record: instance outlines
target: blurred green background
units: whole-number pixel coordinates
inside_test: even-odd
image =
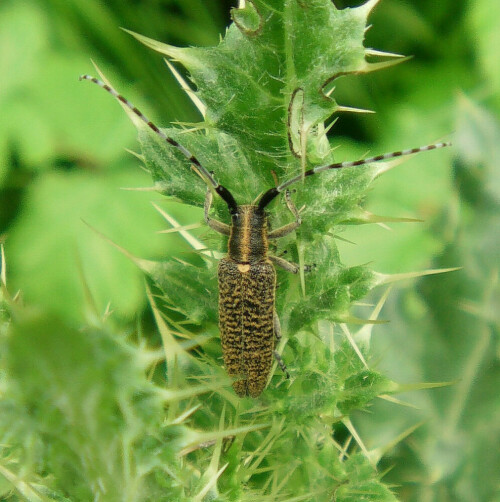
[[[499,289],[498,284],[500,176],[500,3],[496,0],[407,0],[383,0],[373,13],[365,46],[414,57],[410,61],[378,73],[351,77],[339,83],[335,96],[342,105],[376,110],[376,115],[343,114],[330,134],[340,160],[425,144],[453,134],[454,150],[412,158],[377,181],[367,201],[367,209],[375,214],[423,219],[423,223],[359,226],[347,228],[342,236],[356,244],[343,243],[340,250],[347,265],[372,262],[376,271],[395,273],[443,267],[463,267],[462,271],[406,283],[392,291],[382,316],[392,322],[376,329],[373,363],[398,382],[455,381],[451,387],[403,396],[415,409],[377,402],[372,413],[355,416],[367,445],[373,448],[414,424],[424,422],[417,432],[391,452],[383,466],[392,469],[384,479],[395,484],[402,501],[500,501],[500,384],[498,330]],[[129,261],[89,229],[85,221],[137,256],[155,260],[183,246],[182,240],[156,233],[166,225],[149,202],[157,202],[185,225],[202,220],[200,212],[165,200],[154,192],[124,191],[125,187],[149,187],[149,176],[138,168],[139,161],[124,149],[137,150],[136,132],[123,110],[105,93],[77,80],[80,73],[93,73],[92,58],[123,94],[161,125],[172,121],[191,122],[201,119],[160,58],[118,28],[122,27],[174,45],[215,45],[229,23],[229,9],[237,1],[203,0],[96,1],[92,0],[0,0],[0,241],[5,243],[10,291],[20,290],[26,302],[48,309],[76,326],[85,320],[83,276],[103,313],[109,304],[116,322],[131,328],[140,316],[148,317],[142,275]],[[354,6],[363,2],[336,1],[338,7]]]

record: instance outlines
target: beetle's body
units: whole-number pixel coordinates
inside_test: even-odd
[[[219,262],[218,273],[219,295],[219,327],[225,367],[230,377],[242,377],[233,383],[234,390],[240,396],[249,395],[253,397],[260,395],[266,385],[273,361],[276,336],[274,318],[274,310],[276,279],[276,272],[268,257],[267,216],[255,206],[238,206],[238,212],[232,216],[232,222],[228,244],[228,255]]]
[[[260,395],[266,385],[273,361],[276,336],[274,328],[274,310],[276,275],[275,269],[269,260],[243,265],[227,257],[220,261],[218,269],[219,297],[219,326],[224,362],[228,376],[241,378],[233,383],[234,390],[240,396],[249,395],[253,397]]]
[[[258,397],[266,386],[275,355],[284,370],[284,365],[275,350],[276,341],[280,336],[279,321],[275,311],[276,272],[273,265],[277,265],[293,273],[297,273],[300,267],[279,257],[268,255],[268,241],[283,237],[297,229],[301,223],[299,213],[289,197],[288,187],[308,177],[327,170],[366,165],[370,163],[448,146],[451,143],[439,143],[358,160],[317,166],[287,180],[263,193],[256,205],[238,205],[230,191],[216,181],[212,174],[186,148],[164,133],[127,100],[108,85],[91,76],[83,75],[79,79],[89,80],[107,90],[136,115],[156,134],[185,156],[209,186],[205,201],[205,222],[214,230],[229,237],[228,246],[228,255],[220,261],[218,271],[219,293],[219,323],[224,361],[228,374],[235,379],[232,386],[239,396]],[[295,220],[287,225],[269,231],[265,209],[280,193],[284,193],[286,203]],[[212,190],[226,202],[231,218],[231,226],[213,219],[209,215],[212,198]]]

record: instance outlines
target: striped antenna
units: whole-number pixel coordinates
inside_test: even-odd
[[[405,150],[383,154],[368,158],[359,160],[342,162],[320,166],[308,170],[284,182],[277,187],[271,189],[264,193],[259,202],[259,208],[263,209],[279,194],[295,183],[300,181],[305,177],[313,175],[331,169],[337,169],[360,166],[393,158],[415,154],[420,152],[432,150],[451,146],[451,142],[442,142]]]
[[[206,182],[211,185],[228,206],[231,213],[235,213],[237,209],[237,205],[231,193],[224,187],[217,182],[212,175],[206,168],[202,166],[198,159],[188,150],[174,139],[165,134],[136,107],[113,88],[107,84],[96,78],[89,75],[81,75],[78,80],[87,80],[103,88],[131,110],[137,116],[155,133],[169,144],[177,149],[193,164],[194,164]]]

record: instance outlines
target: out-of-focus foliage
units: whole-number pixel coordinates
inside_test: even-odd
[[[202,436],[219,419],[212,409],[194,423],[200,430],[186,429],[182,422],[191,412],[179,396],[161,396],[169,402],[166,422],[159,426],[160,407],[140,373],[153,359],[122,339],[132,317],[144,307],[143,281],[135,267],[81,223],[83,219],[138,256],[159,259],[173,246],[178,256],[184,243],[154,235],[163,226],[148,201],[162,199],[151,192],[121,192],[118,187],[150,186],[150,178],[136,168],[139,162],[123,149],[136,148],[135,131],[110,97],[76,81],[79,74],[91,72],[91,56],[122,92],[161,124],[176,120],[188,122],[200,120],[160,59],[117,28],[121,26],[174,45],[215,45],[228,22],[228,3],[198,0],[139,2],[84,0],[2,0],[0,7],[0,239],[5,240],[11,294],[19,289],[27,302],[51,313],[19,312],[19,302],[0,303],[1,322],[14,318],[19,339],[1,346],[10,352],[11,390],[22,384],[22,393],[5,395],[1,420],[26,415],[2,440],[1,489],[7,500],[56,500],[54,478],[30,477],[36,459],[22,455],[50,445],[85,479],[109,491],[125,486],[133,501],[136,487],[149,487],[159,501],[165,492],[181,495],[188,484],[177,452],[206,461],[211,453],[210,471],[198,473],[199,501],[212,492],[224,435]],[[446,131],[456,130],[454,170],[447,169],[440,157],[412,159],[379,179],[368,198],[368,209],[375,214],[421,218],[424,224],[390,224],[392,232],[377,226],[355,226],[340,234],[357,245],[339,242],[340,253],[349,266],[372,262],[376,271],[393,272],[452,266],[464,266],[462,271],[407,284],[405,291],[393,291],[382,316],[392,323],[374,328],[380,370],[397,382],[456,381],[450,388],[415,393],[407,398],[422,411],[385,403],[373,407],[370,414],[355,413],[353,419],[367,447],[375,449],[424,419],[427,424],[385,456],[379,469],[393,468],[386,478],[403,501],[499,501],[499,432],[498,257],[500,70],[497,0],[381,1],[371,17],[365,46],[413,56],[412,60],[383,72],[339,80],[334,97],[344,105],[374,109],[378,115],[342,115],[332,130],[339,160],[435,141]],[[105,418],[117,420],[111,427],[132,431],[119,446],[101,431],[88,430],[85,416],[73,416],[80,435],[65,435],[70,444],[52,441],[82,405],[78,399],[95,407],[106,392],[122,398]],[[278,441],[276,423],[246,446],[238,442],[229,455],[255,450],[243,475],[268,468],[253,461],[267,445]],[[178,366],[170,364],[168,379],[186,392],[185,371],[200,379],[216,380],[209,367],[184,359]],[[99,319],[109,301],[120,335],[105,325],[87,329],[88,341],[78,329],[85,310]],[[120,478],[114,472],[91,473],[83,462],[87,440],[102,445],[102,468],[120,469]],[[49,364],[54,355],[67,361],[67,372],[84,381],[59,383]],[[168,210],[184,223],[201,220],[201,215],[172,204]],[[354,454],[342,475],[368,473],[360,454]],[[296,450],[284,443],[279,461],[294,473]],[[286,413],[298,414],[316,403],[295,402],[292,395]],[[226,489],[246,482],[240,474],[228,473]],[[25,437],[21,452],[8,450],[14,435]],[[40,382],[31,381],[22,364],[40,369]],[[165,457],[150,464],[142,452],[164,451]],[[147,318],[140,328],[143,337],[156,340]],[[308,364],[307,349],[302,360],[287,363],[297,369]],[[163,330],[163,344],[176,354],[176,347]],[[86,281],[98,306],[94,311],[85,289]],[[153,367],[150,376],[160,383],[164,374]],[[212,341],[205,351],[212,356],[219,350]],[[40,416],[53,427],[39,431]],[[160,472],[164,464],[175,467],[167,476]],[[99,372],[84,371],[90,359]],[[361,404],[350,403],[346,389],[346,411]],[[46,398],[45,406],[36,407],[38,395]],[[175,480],[161,491],[161,479]],[[362,3],[336,1],[338,7]],[[123,369],[130,370],[130,380],[124,381]],[[325,444],[324,459],[333,445]],[[23,458],[22,470],[13,461]],[[146,405],[138,416],[136,405]],[[147,417],[146,408],[159,416]],[[126,463],[129,454],[138,463]]]
[[[22,289],[25,297],[69,319],[81,320],[83,289],[77,265],[79,259],[102,309],[109,303],[121,316],[129,318],[143,306],[144,294],[140,273],[128,260],[120,256],[83,224],[83,219],[140,256],[160,256],[168,245],[182,246],[178,241],[157,237],[154,232],[161,229],[160,219],[148,201],[161,199],[154,193],[122,192],[119,188],[149,186],[149,178],[137,168],[137,161],[124,148],[134,148],[135,133],[116,104],[78,82],[78,75],[91,70],[90,57],[99,62],[116,83],[127,82],[122,88],[133,101],[140,101],[133,82],[142,82],[143,103],[149,98],[153,116],[167,120],[196,118],[193,110],[160,59],[144,53],[143,49],[118,27],[122,26],[184,43],[215,43],[226,21],[223,6],[208,10],[203,1],[191,2],[191,8],[174,2],[144,10],[126,2],[7,0],[0,3],[0,104],[2,111],[0,118],[0,235],[8,235],[7,245],[12,283]]]
[[[464,268],[458,273],[421,280],[415,289],[401,292],[391,299],[386,316],[392,320],[387,329],[391,341],[384,340],[374,344],[385,356],[382,365],[401,381],[444,379],[456,382],[448,388],[411,396],[408,400],[421,409],[403,411],[398,407],[377,407],[372,417],[362,421],[366,431],[388,434],[396,428],[404,429],[410,421],[426,423],[410,442],[397,448],[387,460],[387,464],[396,466],[388,477],[397,483],[406,482],[401,491],[404,500],[469,501],[497,501],[500,496],[498,483],[494,481],[500,462],[500,400],[498,396],[499,373],[499,318],[500,291],[498,280],[498,258],[500,246],[500,182],[498,166],[500,159],[500,120],[462,95],[458,100],[456,128],[457,153],[453,170],[453,195],[447,207],[435,217],[430,231],[443,245],[431,264],[438,267],[453,260]]]

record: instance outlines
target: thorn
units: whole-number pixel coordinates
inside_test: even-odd
[[[361,211],[359,217],[355,218],[361,222],[366,223],[422,223],[424,220],[414,218],[396,217],[384,216],[380,215],[376,215],[367,211]],[[388,227],[384,227],[390,230],[392,230]]]
[[[177,357],[183,357],[182,361],[184,361],[191,358],[190,354],[184,350],[174,337],[166,322],[164,320],[160,311],[159,310],[154,297],[150,289],[149,285],[146,284],[146,292],[154,317],[157,326],[162,340],[162,348],[163,346],[165,360],[167,364],[167,373],[169,368],[173,368],[178,362]]]
[[[139,34],[135,32],[122,27],[121,29],[135,38],[140,42],[154,50],[176,60],[180,62],[185,66],[188,62],[193,64],[197,64],[197,60],[193,58],[189,59],[187,52],[181,48],[177,47],[167,44],[163,43]]]
[[[403,384],[393,383],[390,392],[393,393],[401,393],[413,391],[418,390],[431,389],[451,386],[457,384],[460,380],[456,380],[452,381],[433,382],[409,384]]]
[[[212,388],[205,384],[200,384],[202,385],[192,386],[180,389],[168,389],[157,387],[154,390],[156,395],[166,403],[178,401],[186,399],[190,399],[198,395],[210,392],[214,392]],[[218,382],[219,387],[223,385],[222,382]]]
[[[367,349],[369,348],[374,324],[367,324],[359,329],[357,333],[355,334],[355,338],[361,346]],[[391,291],[393,286],[391,284],[387,289],[382,296],[373,310],[371,315],[369,319],[373,321],[377,319]]]
[[[199,403],[186,411],[170,422],[173,425],[179,425],[183,423],[188,418],[201,408],[202,404],[200,403]]]
[[[377,225],[384,229],[388,231],[392,231],[392,230],[389,226],[382,222],[379,222],[375,224]]]
[[[342,112],[357,113],[361,113],[374,114],[375,112],[376,111],[365,109],[358,108],[352,107],[342,106],[338,105],[334,111],[335,112]]]
[[[0,244],[0,285],[7,286],[6,263],[4,245],[4,243]]]
[[[150,186],[152,187],[120,187],[120,190],[129,191],[148,192],[157,192],[158,190],[158,188],[154,186]]]
[[[365,456],[372,465],[375,466],[373,462],[370,454],[360,437],[357,431],[351,421],[349,417],[345,417],[341,420],[354,438],[357,444],[358,444]]]
[[[346,337],[354,350],[365,367],[367,369],[369,369],[368,365],[362,353],[348,329],[346,325],[343,323],[341,323],[340,326]]]
[[[382,162],[377,163],[373,168],[374,169],[374,173],[373,177],[374,179],[383,174],[389,171],[395,167],[405,162],[414,155],[408,155],[403,157],[398,157],[388,161]]]
[[[425,276],[451,272],[461,270],[463,267],[453,267],[455,268],[430,269],[422,271],[397,274],[384,274],[375,272],[374,274],[376,279],[376,285],[387,284],[408,279],[411,279]]]
[[[93,296],[88,282],[86,278],[80,252],[77,246],[75,246],[76,263],[82,286],[84,295],[85,313],[91,316],[90,322],[92,322],[100,318],[98,311],[97,305],[94,296]],[[106,318],[103,316],[103,320]]]
[[[347,316],[349,317],[342,318],[339,322],[345,323],[348,324],[369,325],[382,324],[386,324],[390,321],[384,320],[379,320],[365,319],[359,318],[352,316]]]
[[[195,223],[193,224],[192,224],[181,226],[176,227],[169,229],[157,231],[156,233],[161,234],[166,234],[175,233],[179,232],[184,231],[201,228],[202,225],[199,223]]]
[[[0,465],[0,473],[12,486],[19,493],[23,499],[28,500],[31,502],[42,502],[47,499],[44,497],[39,496],[39,492],[33,488],[31,484],[22,480],[19,475],[7,469],[4,465]]]
[[[357,72],[362,73],[368,73],[380,70],[394,66],[405,62],[413,58],[410,56],[406,56],[400,58],[381,62],[375,63],[365,62],[362,68]]]
[[[84,220],[80,220],[95,233],[107,242],[117,249],[134,263],[142,270],[147,274],[151,274],[157,265],[154,261],[147,260],[139,258],[134,255],[124,248],[117,244],[104,234],[102,233]]]
[[[165,58],[164,60],[174,77],[199,111],[203,118],[207,117],[206,116],[206,106],[199,98],[195,93],[195,92],[168,59]]]
[[[377,464],[383,456],[395,447],[399,443],[409,436],[417,429],[422,426],[426,422],[419,422],[404,431],[395,438],[383,446],[374,449],[369,452],[371,459],[374,464]]]
[[[381,51],[373,49],[367,49],[366,48],[365,53],[367,56],[384,57],[400,58],[404,58],[405,56],[400,54]]]
[[[326,97],[330,97],[334,91],[336,87],[337,86],[333,86],[330,90],[328,90],[325,94]]]
[[[180,234],[192,248],[200,252],[209,256],[213,255],[211,251],[207,250],[207,246],[188,232],[182,229],[182,225],[181,225],[170,215],[163,209],[156,204],[152,203],[153,206],[160,214],[173,228],[177,230]]]
[[[130,154],[132,155],[142,162],[146,161],[145,160],[144,156],[141,154],[130,149],[126,148],[125,147],[125,151]],[[139,166],[142,167],[140,168],[149,173],[150,173],[149,169],[143,166]]]
[[[357,245],[357,243],[353,241],[347,239],[337,234],[329,233],[327,234],[334,238],[343,242],[345,242],[353,245]]]
[[[354,436],[351,435],[346,438],[346,440],[344,444],[341,448],[339,456],[339,461],[341,462],[349,456],[347,452]]]
[[[386,394],[382,394],[378,396],[377,397],[391,403],[414,409],[420,409],[419,407],[415,405],[401,400],[396,398],[393,396]]]
[[[321,137],[324,136],[326,137],[328,133],[331,129],[336,123],[338,121],[338,117],[335,117],[331,122],[324,130],[321,136]]]
[[[205,497],[208,493],[215,485],[221,475],[230,463],[228,462],[223,465],[215,475],[212,475],[205,486],[198,494],[193,497],[193,502],[199,502],[203,501]]]

